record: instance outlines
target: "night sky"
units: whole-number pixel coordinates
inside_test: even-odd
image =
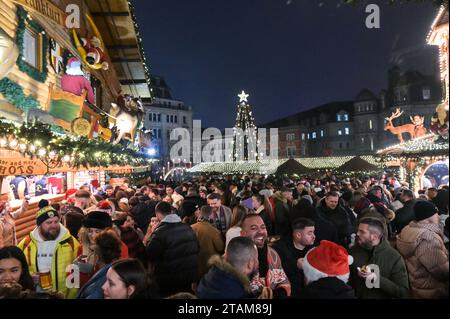
[[[183,101],[194,108],[194,119],[202,119],[202,126],[233,127],[236,116],[237,95],[243,89],[250,94],[249,99],[257,125],[329,102],[340,100],[352,100],[361,89],[366,87],[377,93],[387,85],[387,69],[395,60],[403,68],[414,68],[428,74],[437,69],[437,50],[424,42],[438,9],[429,3],[421,4],[384,5],[385,1],[369,1],[381,6],[381,29],[369,29],[365,28],[365,7],[338,6],[339,0],[318,1],[310,0],[134,0],[135,10],[143,39],[151,74],[163,76],[171,88],[172,96]]]

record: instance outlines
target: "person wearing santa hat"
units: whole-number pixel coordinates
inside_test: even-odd
[[[355,299],[356,297],[353,288],[347,284],[350,274],[349,264],[353,261],[351,256],[349,256],[345,248],[331,241],[322,240],[319,245],[308,252],[303,260],[302,264],[305,280],[306,287],[300,292],[300,297],[307,299]]]
[[[95,98],[92,86],[88,79],[85,78],[82,70],[81,69],[81,61],[75,57],[71,57],[68,61],[66,69],[66,74],[63,75],[61,79],[61,87],[63,91],[69,92],[81,97],[83,89],[87,91],[87,99],[90,104],[95,104]]]
[[[398,251],[391,247],[387,239],[385,226],[380,218],[372,217],[364,217],[360,219],[357,229],[356,240],[355,245],[351,248],[350,252],[354,259],[354,263],[351,266],[351,284],[355,290],[356,294],[358,298],[366,299],[377,298],[381,299],[396,298],[407,298],[409,294],[409,286],[407,270],[404,260]]]

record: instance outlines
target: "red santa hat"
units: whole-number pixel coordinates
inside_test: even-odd
[[[74,199],[74,196],[70,196],[74,194],[79,190],[75,189],[68,189],[66,192],[65,197],[66,201],[69,197],[73,197]]]
[[[350,272],[349,265],[353,262],[353,258],[347,252],[345,248],[333,242],[325,240],[322,240],[318,246],[310,250],[305,256],[303,266],[303,272],[308,283],[310,283],[326,277],[336,277],[346,283],[348,281]]]

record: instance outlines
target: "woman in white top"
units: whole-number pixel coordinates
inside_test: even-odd
[[[239,237],[241,232],[241,225],[242,221],[244,218],[248,213],[248,209],[241,205],[236,205],[233,209],[231,220],[231,225],[227,232],[226,233],[226,244],[225,246],[226,248],[229,242],[232,238]]]

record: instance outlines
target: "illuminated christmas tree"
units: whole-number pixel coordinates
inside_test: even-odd
[[[259,142],[257,138],[257,128],[254,123],[254,119],[252,115],[251,107],[247,101],[249,95],[242,91],[242,93],[238,95],[239,99],[239,103],[237,107],[237,112],[236,123],[233,129],[234,132],[233,137],[233,161],[242,160],[258,160],[258,148]]]

